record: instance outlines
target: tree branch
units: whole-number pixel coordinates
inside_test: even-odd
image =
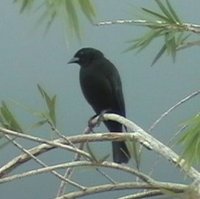
[[[200,33],[200,25],[187,23],[178,24],[166,24],[166,22],[164,21],[156,20],[152,22],[147,20],[137,19],[136,20],[132,19],[118,19],[120,20],[108,21],[104,21],[96,23],[93,25],[100,26],[111,25],[118,24],[116,25],[127,24],[134,24],[139,26],[152,27],[156,25],[160,26],[158,27],[163,27],[167,29],[170,29],[180,31],[185,31],[192,32],[198,34]]]
[[[103,133],[85,135],[71,136],[66,138],[73,143],[97,142],[102,141],[125,141],[127,140],[132,141],[136,140],[148,149],[150,149],[154,151],[162,156],[166,159],[173,163],[186,173],[186,175],[193,179],[200,179],[200,173],[192,167],[190,169],[186,168],[184,164],[184,160],[180,161],[180,157],[176,153],[159,141],[147,133],[141,128],[134,123],[127,119],[123,117],[116,114],[104,114],[104,120],[111,120],[116,121],[124,125],[128,128],[131,129],[132,133]],[[69,146],[63,144],[67,144],[65,140],[59,139],[51,142],[44,140],[47,144],[43,144],[30,150],[33,155],[37,155],[43,153],[56,147],[63,147],[64,145],[67,150]],[[16,164],[24,162],[30,160],[30,156],[25,155],[27,154],[22,154],[14,159],[10,162],[0,168],[0,176],[6,174],[14,168],[16,167]],[[2,129],[0,128],[1,133],[11,134],[16,136],[17,134],[22,137],[26,134],[22,134],[8,130]],[[69,148],[73,151],[77,153],[77,150]],[[86,157],[90,157],[88,153]],[[39,140],[34,138],[37,142]],[[85,154],[82,151],[81,154]]]
[[[170,108],[165,112],[153,123],[149,129],[149,131],[153,130],[159,122],[171,112],[177,108],[181,105],[194,97],[195,97],[200,94],[200,90],[196,90],[198,91],[195,91],[189,95],[182,99]]]
[[[83,191],[78,191],[66,194],[60,197],[55,198],[58,199],[69,199],[81,197],[86,196],[93,194],[111,191],[120,190],[125,190],[132,189],[130,190],[137,189],[155,189],[160,191],[160,194],[158,195],[162,195],[165,193],[162,191],[166,190],[170,191],[174,193],[182,193],[188,187],[184,185],[179,185],[171,183],[163,183],[159,182],[159,184],[155,185],[150,185],[145,183],[133,182],[122,182],[124,183],[112,184],[107,184],[90,187]]]
[[[40,165],[45,168],[49,166],[42,161],[36,157],[22,146],[14,140],[7,135],[4,135],[11,143],[23,152],[32,159]],[[63,177],[62,175],[57,172],[53,170],[52,169],[51,173],[61,180],[68,183],[73,186],[80,189],[84,190],[86,188],[77,183],[68,179]]]

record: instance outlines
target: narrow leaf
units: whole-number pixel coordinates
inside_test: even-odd
[[[191,167],[193,163],[195,163],[199,164],[200,162],[200,156],[199,158],[200,150],[200,116],[199,114],[194,117],[183,124],[187,126],[186,130],[179,140],[178,143],[183,145],[184,146],[184,150],[182,155],[181,158],[184,158],[186,161],[185,165],[189,168]]]
[[[164,44],[153,60],[153,61],[151,65],[152,67],[164,53],[166,50],[166,44]]]
[[[160,2],[160,0],[156,0],[157,5],[158,5],[161,10],[165,15],[167,17],[167,21],[175,23],[173,22],[175,22],[173,17],[172,17],[170,13],[165,7],[163,4],[163,3]]]
[[[174,18],[177,23],[181,24],[181,21],[175,11],[172,7],[168,0],[166,0],[166,3],[170,12],[171,12],[171,14]]]
[[[33,0],[19,0],[21,1],[17,0],[14,0],[14,3],[21,2],[20,14],[21,13],[22,13],[29,8],[31,8],[33,3]]]
[[[73,4],[74,1],[70,0],[65,0],[65,4],[66,14],[67,14],[69,23],[70,23],[71,27],[74,31],[79,39],[80,39],[80,30],[78,18],[77,13],[74,6],[74,2]]]
[[[55,110],[56,106],[55,108],[56,104],[56,96],[53,96],[52,101],[51,99],[51,103],[49,109],[49,113],[52,123],[53,121],[54,126],[56,126],[56,111]]]
[[[42,126],[48,122],[48,120],[42,120],[32,125],[32,128],[38,128]]]
[[[93,19],[95,15],[95,11],[93,6],[90,0],[79,0],[79,3],[83,12],[88,19],[92,24],[93,20]]]
[[[168,18],[163,15],[160,14],[151,10],[144,8],[142,8],[142,10],[150,14],[155,17],[157,17],[161,20],[169,21],[168,20]]]
[[[21,126],[18,122],[13,114],[8,107],[6,103],[7,102],[2,101],[2,104],[0,108],[1,115],[1,119],[0,121],[4,123],[1,124],[5,127],[15,131],[20,132],[22,133],[23,131]]]
[[[44,118],[49,120],[49,122],[51,122],[55,127],[56,125],[56,95],[55,95],[51,98],[43,88],[39,85],[37,85],[39,91],[41,95],[44,99],[48,109],[48,112],[46,113],[41,114],[45,117]]]

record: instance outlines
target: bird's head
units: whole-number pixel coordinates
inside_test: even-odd
[[[104,56],[103,53],[96,49],[92,48],[83,48],[76,52],[76,53],[72,59],[68,62],[68,64],[72,63],[76,63],[83,67],[86,67],[93,61],[103,57]]]

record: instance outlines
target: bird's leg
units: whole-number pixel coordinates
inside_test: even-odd
[[[108,112],[109,112],[109,109],[108,109],[101,111],[100,114],[96,114],[90,118],[88,122],[88,126],[91,130],[93,132],[94,127],[98,126],[96,127],[100,126],[101,122],[103,122],[103,115]]]
[[[105,113],[109,113],[110,111],[110,109],[105,109],[103,110],[102,110],[98,116],[97,120],[98,124],[99,127],[100,123],[104,121],[104,117],[103,117]]]
[[[90,118],[88,122],[88,126],[91,132],[95,132],[93,131],[94,127],[98,125],[98,117],[97,116],[99,115],[96,114]]]

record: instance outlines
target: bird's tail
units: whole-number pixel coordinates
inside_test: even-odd
[[[128,162],[130,158],[130,154],[125,143],[126,142],[120,141],[114,141],[116,142],[112,142],[113,152],[113,161],[117,163],[126,163]],[[119,123],[112,121],[107,121],[105,122],[104,122],[107,127],[108,128],[110,132],[122,132],[122,125]]]
[[[121,142],[112,142],[113,154],[113,161],[117,163],[127,163],[129,161],[130,155],[126,145],[125,142],[119,141]]]

